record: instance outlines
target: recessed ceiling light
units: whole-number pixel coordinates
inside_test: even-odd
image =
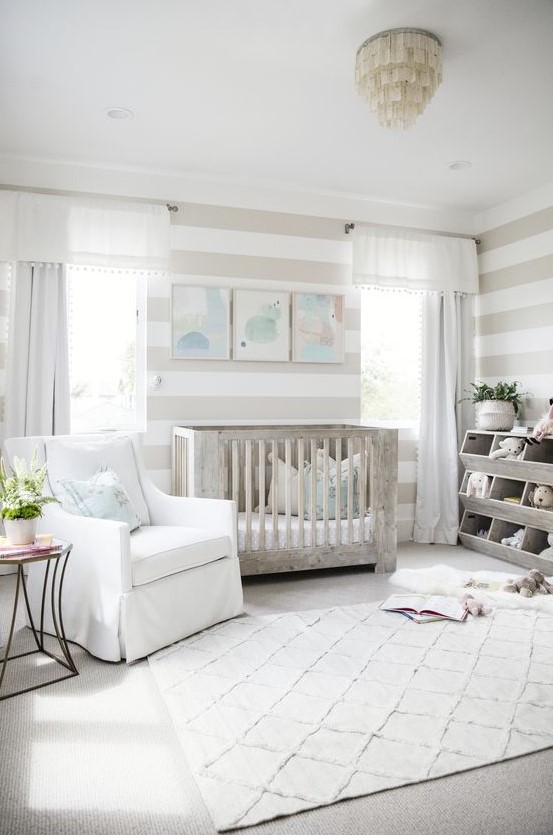
[[[458,170],[467,169],[472,167],[472,162],[465,160],[458,160],[448,164],[449,169],[454,170]]]
[[[106,109],[105,114],[110,118],[119,120],[132,118],[134,116],[134,112],[128,108],[120,107],[113,107]]]

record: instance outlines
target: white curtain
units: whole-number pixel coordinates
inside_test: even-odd
[[[414,232],[373,228],[356,225],[353,241],[353,284],[372,285],[423,290],[423,344],[421,370],[421,413],[419,439],[414,537],[415,541],[456,544],[459,523],[458,486],[458,445],[464,419],[458,401],[472,374],[472,295],[478,291],[478,273],[476,249],[474,240]]]
[[[4,429],[5,437],[32,435],[68,434],[70,426],[69,372],[67,342],[66,289],[64,268],[61,264],[21,263],[17,265],[11,293],[6,380],[5,422]]]
[[[0,260],[18,262],[29,261],[149,269],[168,269],[170,250],[170,217],[165,205],[146,204],[96,198],[85,198],[12,191],[0,191]]]
[[[5,437],[4,430],[5,398],[6,384],[6,369],[8,337],[9,309],[9,305],[11,281],[11,265],[8,263],[0,263],[0,448]]]
[[[459,523],[459,460],[458,456],[460,427],[457,403],[462,394],[465,375],[469,374],[467,346],[472,346],[472,297],[452,292],[442,293],[424,293],[422,320],[422,384],[415,515],[413,538],[417,542],[456,545]]]

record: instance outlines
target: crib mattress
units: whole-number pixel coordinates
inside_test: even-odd
[[[263,550],[279,550],[299,548],[299,536],[300,526],[303,525],[303,547],[312,547],[312,524],[310,520],[303,520],[296,516],[291,517],[290,541],[287,541],[287,517],[283,514],[277,515],[278,527],[276,542],[274,536],[272,515],[268,514],[265,517],[265,538]],[[316,521],[316,545],[346,545],[360,542],[361,525],[364,526],[363,542],[372,542],[372,530],[370,514],[361,519],[357,518],[352,520],[352,539],[349,538],[349,523],[347,519],[340,520],[337,530],[336,520],[328,520],[328,539],[325,541],[325,523],[321,521]],[[247,552],[260,551],[259,536],[259,513],[251,513],[251,546]],[[238,552],[242,553],[246,552],[246,513],[241,511],[238,515]]]

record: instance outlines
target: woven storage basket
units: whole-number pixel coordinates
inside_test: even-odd
[[[509,401],[493,400],[485,400],[476,404],[476,428],[488,431],[509,431],[513,428],[516,416],[513,403]]]

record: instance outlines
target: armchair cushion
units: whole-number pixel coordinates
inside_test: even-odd
[[[198,567],[228,556],[232,553],[232,543],[227,535],[215,535],[206,529],[191,527],[163,526],[144,526],[132,533],[130,541],[132,587],[143,585],[167,576]]]
[[[59,479],[58,484],[62,487],[64,492],[61,498],[61,503],[64,510],[79,515],[124,522],[128,524],[131,532],[140,526],[140,520],[124,487],[117,474],[109,468],[103,466],[88,481],[81,481],[66,479]]]
[[[53,495],[60,500],[63,498],[63,488],[59,482],[64,479],[84,481],[90,479],[97,471],[99,466],[108,467],[116,473],[121,481],[142,524],[149,525],[150,519],[147,505],[142,490],[139,478],[131,439],[127,436],[105,437],[83,440],[76,436],[54,436],[45,440],[46,457],[48,464],[48,478]]]

